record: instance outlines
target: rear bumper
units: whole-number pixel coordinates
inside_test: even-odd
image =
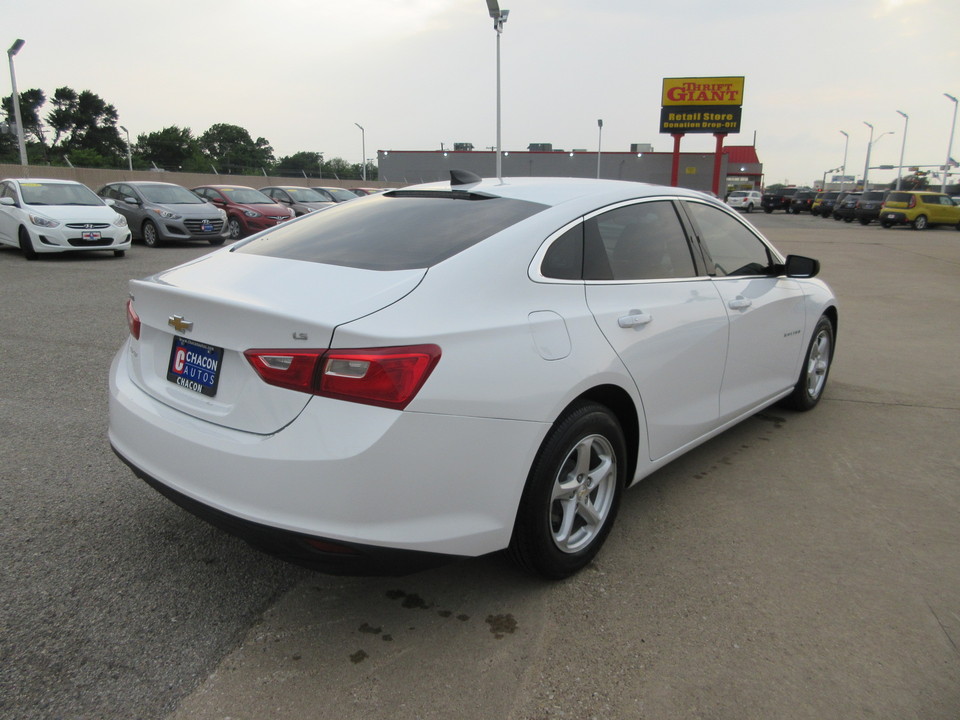
[[[879,214],[878,218],[881,223],[892,224],[906,224],[910,222],[905,213],[895,211],[885,210],[880,213]]]
[[[129,379],[124,348],[115,358],[110,375],[110,441],[116,453],[144,479],[190,511],[283,556],[299,557],[311,538],[353,548],[359,555],[344,558],[310,554],[312,567],[328,564],[329,572],[349,572],[339,567],[351,564],[379,566],[378,556],[394,557],[392,550],[448,556],[477,556],[505,548],[509,542],[520,497],[535,454],[550,424],[391,410],[313,397],[297,418],[275,434],[261,435],[234,430],[191,417],[151,398]]]
[[[451,563],[463,556],[403,550],[351,543],[289,531],[242,519],[206,505],[169,487],[144,472],[113,448],[118,457],[130,467],[134,474],[177,505],[213,526],[242,539],[257,549],[303,567],[333,575],[372,576],[401,576]]]

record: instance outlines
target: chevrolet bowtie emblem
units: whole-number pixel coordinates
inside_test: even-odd
[[[178,332],[183,332],[191,330],[194,322],[185,320],[182,316],[175,315],[168,318],[168,324]]]

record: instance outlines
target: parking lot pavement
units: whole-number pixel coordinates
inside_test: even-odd
[[[960,285],[960,234],[950,228],[918,232],[776,214],[749,217],[784,251],[817,257],[841,302],[837,357],[823,402],[811,413],[799,414],[772,407],[686,455],[627,493],[616,527],[598,560],[582,574],[561,583],[542,583],[521,575],[497,556],[396,579],[334,578],[291,569],[205,527],[137,482],[105,449],[105,365],[126,329],[98,315],[119,312],[129,267],[144,275],[153,252],[138,247],[123,260],[24,263],[14,252],[0,251],[0,271],[21,295],[45,288],[53,297],[3,307],[4,327],[16,321],[12,347],[0,360],[0,422],[27,431],[3,435],[3,497],[20,519],[3,521],[3,566],[19,579],[2,618],[3,716],[48,717],[25,703],[56,696],[61,716],[116,716],[97,708],[124,708],[124,717],[213,718],[511,718],[912,718],[954,720],[960,715],[960,456],[956,438],[960,409]],[[12,686],[8,660],[33,662]],[[69,627],[67,641],[43,627],[48,617]],[[42,674],[41,659],[60,658],[56,673]],[[29,570],[38,563],[57,574],[52,582]],[[197,250],[171,249],[169,265]],[[99,572],[96,582],[81,582],[80,574]],[[49,431],[67,426],[65,443]],[[93,289],[76,278],[88,273]]]

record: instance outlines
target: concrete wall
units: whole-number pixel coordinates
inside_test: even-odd
[[[274,185],[350,187],[394,187],[397,183],[355,180],[342,181],[325,178],[310,178],[228,175],[189,173],[79,168],[29,165],[25,169],[18,164],[0,164],[0,179],[29,177],[73,180],[82,183],[95,191],[108,182],[127,181],[154,181],[174,183],[189,188],[207,184],[233,184],[257,188]]]
[[[379,151],[378,156],[379,176],[385,184],[404,184],[448,180],[450,169],[467,170],[483,177],[496,177],[496,153],[488,151]],[[503,177],[574,177],[597,178],[597,152],[553,152],[503,152],[501,160]],[[670,185],[673,153],[617,153],[600,153],[600,178],[647,182],[664,185]],[[711,153],[681,153],[678,180],[678,186],[704,191],[711,190],[715,156]],[[726,188],[727,158],[724,154],[721,161],[720,188]]]

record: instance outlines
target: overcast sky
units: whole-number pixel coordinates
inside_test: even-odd
[[[847,174],[863,174],[870,123],[876,127],[870,165],[898,164],[905,121],[896,110],[909,114],[905,165],[941,165],[946,157],[954,105],[943,93],[960,97],[960,0],[657,0],[500,0],[510,13],[501,41],[503,150],[525,150],[531,142],[551,142],[555,148],[597,150],[597,119],[604,119],[602,150],[628,151],[631,143],[649,143],[663,153],[672,149],[671,136],[658,134],[662,78],[671,77],[745,76],[741,134],[727,136],[726,145],[756,144],[767,182],[809,184],[843,162],[844,130],[850,134]],[[276,3],[247,0],[23,0],[0,0],[4,49],[21,37],[27,42],[15,59],[18,89],[40,88],[50,96],[60,85],[94,92],[117,108],[120,121],[134,136],[177,124],[199,135],[216,123],[236,124],[271,143],[277,157],[308,149],[356,163],[362,158],[360,125],[365,126],[366,155],[374,159],[377,150],[428,150],[468,141],[478,149],[496,145],[496,37],[484,0],[286,0]],[[683,139],[683,151],[713,151],[714,137],[690,134]],[[896,171],[870,171],[871,180],[894,179]],[[0,72],[0,92],[10,93],[9,77]],[[954,140],[953,157],[960,157],[960,136]]]

